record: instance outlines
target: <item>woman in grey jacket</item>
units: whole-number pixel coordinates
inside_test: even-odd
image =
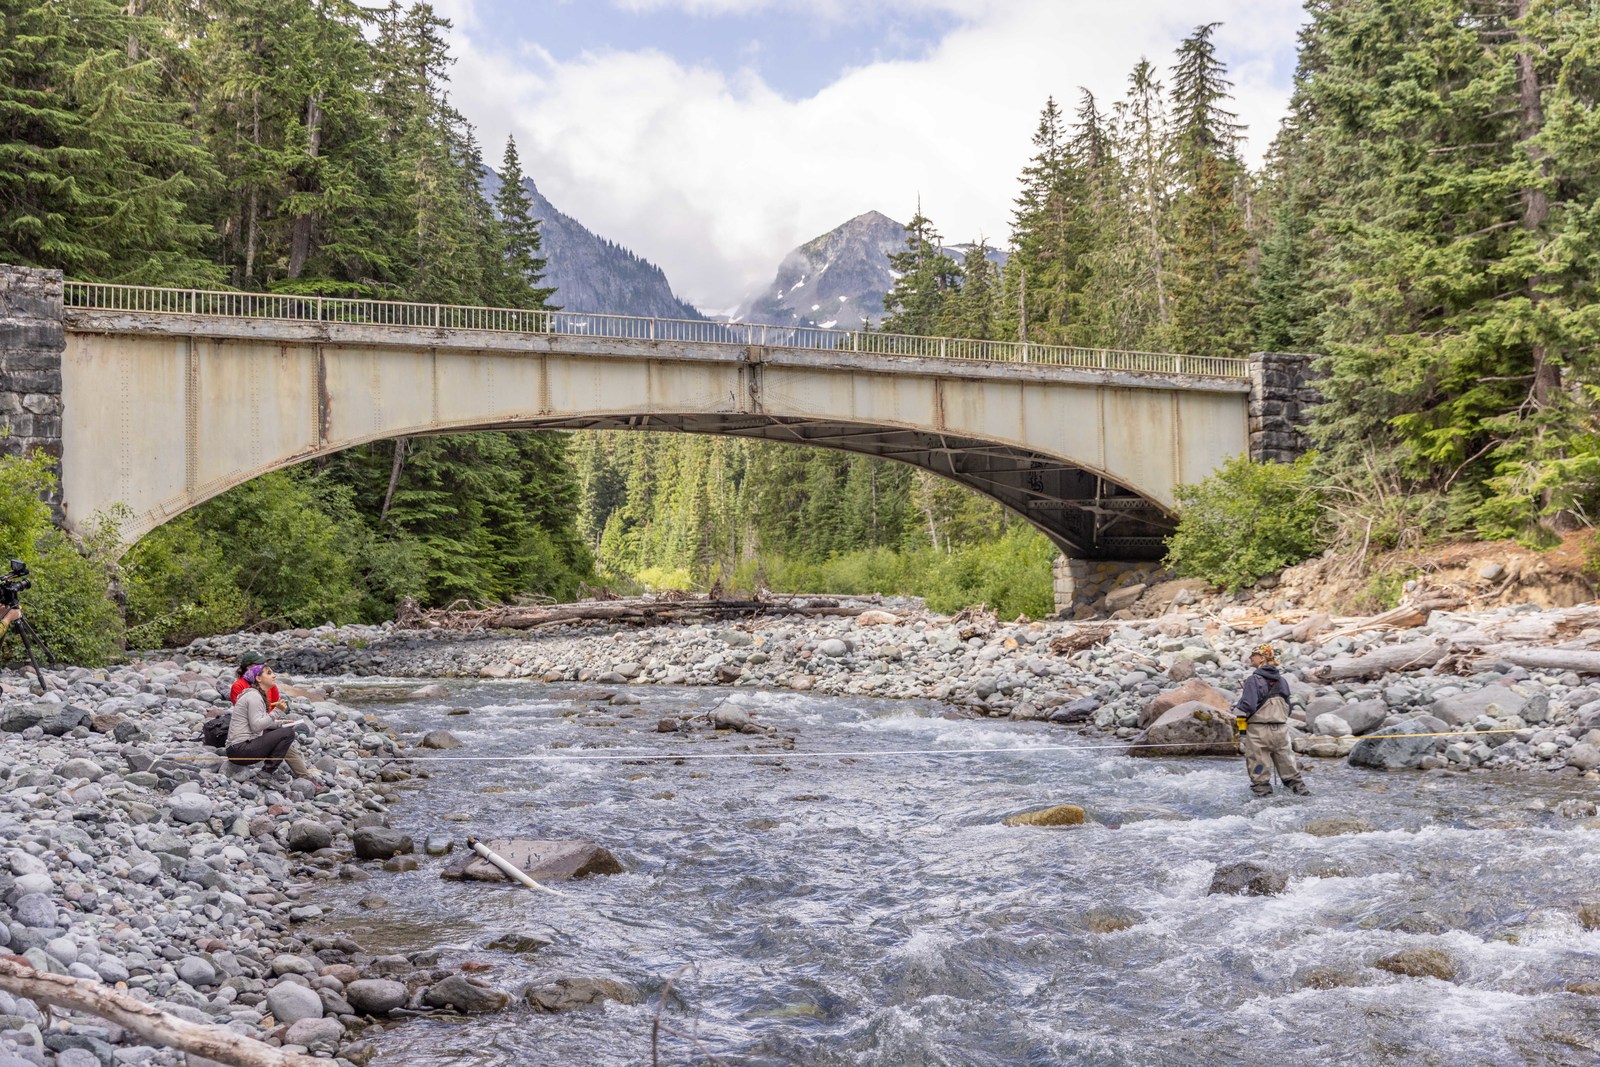
[[[242,676],[249,687],[241,691],[233,706],[225,751],[231,763],[248,765],[266,760],[270,767],[286,765],[294,777],[317,781],[317,775],[307,764],[295,746],[297,721],[282,722],[274,718],[268,708],[267,696],[276,680],[274,671],[264,663],[248,667]]]

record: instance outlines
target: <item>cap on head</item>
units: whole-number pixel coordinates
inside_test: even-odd
[[[264,664],[266,661],[262,655],[258,652],[249,652],[242,655],[239,660],[237,666],[237,670],[242,673],[253,665]]]
[[[1268,644],[1262,644],[1254,647],[1251,651],[1251,655],[1261,657],[1269,664],[1276,664],[1276,653],[1274,648]]]

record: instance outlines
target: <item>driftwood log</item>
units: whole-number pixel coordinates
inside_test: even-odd
[[[590,622],[609,622],[650,624],[705,617],[724,619],[758,615],[859,616],[868,606],[863,603],[844,605],[827,598],[802,598],[770,600],[688,597],[680,599],[626,598],[548,606],[505,606],[476,609],[454,608],[420,610],[413,600],[403,601],[397,614],[397,626],[410,629],[478,630],[483,629],[531,629],[539,627]]]
[[[1473,656],[1510,663],[1515,666],[1536,670],[1574,671],[1580,674],[1600,675],[1600,651],[1585,649],[1573,649],[1554,647],[1530,647],[1512,644],[1501,644],[1473,650]]]
[[[1375,678],[1389,673],[1431,667],[1440,663],[1451,650],[1444,640],[1425,640],[1378,648],[1360,655],[1339,657],[1310,671],[1315,680],[1322,683]]]
[[[0,990],[61,1009],[87,1012],[110,1021],[154,1046],[175,1049],[236,1067],[325,1067],[329,1061],[288,1052],[219,1026],[188,1022],[98,982],[37,971],[19,956],[0,957]]]

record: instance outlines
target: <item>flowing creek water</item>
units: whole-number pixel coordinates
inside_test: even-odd
[[[617,978],[641,992],[641,1003],[548,1016],[520,1004],[490,1017],[411,1020],[376,1035],[379,1067],[511,1064],[648,1065],[662,990],[672,980],[655,1052],[661,1064],[975,1065],[1594,1064],[1600,1045],[1600,998],[1565,992],[1568,983],[1600,981],[1600,933],[1580,926],[1577,905],[1600,897],[1593,783],[1528,775],[1374,773],[1323,760],[1307,775],[1314,797],[1252,801],[1238,760],[1134,760],[1046,724],[946,720],[937,704],[746,690],[636,689],[642,707],[603,707],[576,700],[577,686],[452,682],[448,698],[372,707],[403,732],[450,729],[464,744],[442,756],[751,753],[750,758],[646,762],[441,762],[392,808],[394,824],[422,844],[427,835],[593,839],[615,852],[628,873],[561,884],[565,899],[506,885],[441,881],[439,859],[425,857],[420,870],[325,885],[314,898],[369,951],[439,950],[443,961],[492,963],[485,977],[512,993],[531,981],[583,975]],[[656,720],[727,698],[795,740],[792,752],[750,734],[657,734]],[[1250,860],[1290,876],[1279,897],[1206,895],[1217,864]],[[1402,977],[1371,966],[1381,956],[1412,945],[1444,949],[1460,967],[1456,981]],[[1058,803],[1081,804],[1097,825],[1061,829],[1003,828],[1003,816]],[[1317,838],[1300,830],[1309,819],[1363,817],[1378,831]],[[544,931],[555,942],[526,955],[485,947],[501,935]],[[941,756],[872,754],[908,749],[1015,750]],[[357,901],[375,894],[390,906],[366,911]]]

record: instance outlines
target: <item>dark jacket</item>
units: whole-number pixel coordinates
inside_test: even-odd
[[[1247,718],[1253,715],[1270,695],[1281,695],[1287,700],[1290,695],[1289,687],[1277,666],[1269,664],[1255,669],[1245,681],[1241,696],[1235,705],[1235,711]]]

